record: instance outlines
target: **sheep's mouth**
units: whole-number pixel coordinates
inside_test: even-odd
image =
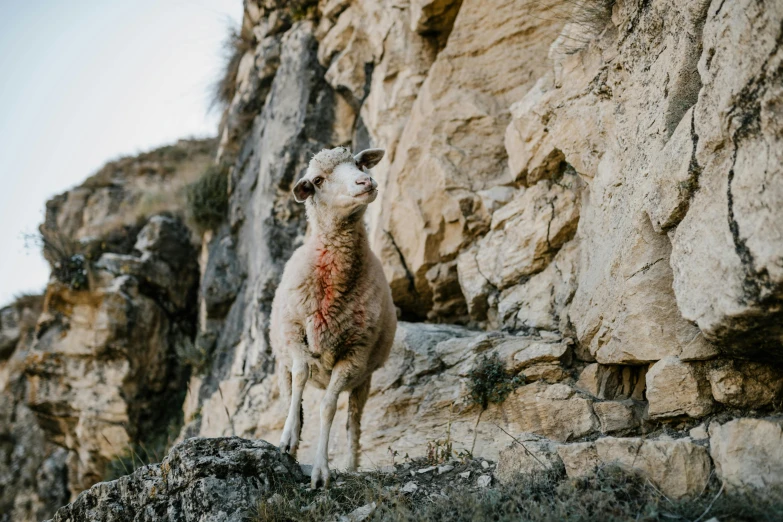
[[[377,188],[371,188],[367,190],[366,190],[355,195],[353,196],[357,198],[364,196],[373,194],[377,192]]]

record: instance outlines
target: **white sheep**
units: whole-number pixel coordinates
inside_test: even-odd
[[[291,401],[280,444],[280,449],[295,456],[299,445],[303,416],[301,407],[303,390],[308,380],[326,391],[320,407],[320,434],[311,477],[311,487],[329,486],[328,441],[340,391],[350,390],[347,425],[349,448],[348,469],[354,470],[358,464],[361,415],[369,393],[372,372],[384,364],[390,352],[396,329],[396,310],[380,262],[370,249],[363,220],[366,207],[377,198],[377,182],[366,172],[383,158],[384,149],[368,149],[354,156],[344,147],[320,151],[310,162],[306,173],[293,189],[296,201],[305,203],[310,229],[303,245],[295,251],[286,266],[272,305],[270,339],[278,364],[281,393]]]

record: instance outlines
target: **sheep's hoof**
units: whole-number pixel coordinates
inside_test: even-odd
[[[296,456],[297,451],[298,447],[298,443],[292,440],[288,437],[284,436],[280,443],[278,447],[282,453],[286,453],[294,457]]]
[[[324,465],[317,465],[317,464],[313,466],[311,477],[311,489],[314,490],[320,487],[327,489],[329,485],[329,480],[330,476],[328,467]]]
[[[290,455],[295,456],[297,447],[287,444],[279,444],[279,449],[282,453],[286,453]]]

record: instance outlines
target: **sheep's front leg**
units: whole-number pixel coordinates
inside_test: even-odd
[[[371,375],[364,382],[352,390],[350,394],[349,399],[347,422],[347,429],[349,452],[347,467],[348,471],[355,471],[358,465],[360,446],[361,424],[362,413],[370,392]]]
[[[291,372],[291,401],[287,418],[285,424],[279,447],[281,451],[286,452],[295,457],[298,447],[302,425],[302,415],[301,406],[303,393],[308,377],[309,369],[307,363],[295,359]],[[281,378],[286,379],[286,375]]]
[[[311,489],[315,489],[320,486],[327,487],[329,486],[328,447],[330,432],[336,410],[339,393],[344,390],[348,380],[349,366],[344,363],[338,363],[334,368],[327,388],[321,403],[320,414],[321,424],[320,428],[319,441],[311,476]]]

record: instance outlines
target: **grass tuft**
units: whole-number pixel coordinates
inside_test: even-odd
[[[200,231],[215,229],[225,220],[228,209],[228,175],[226,167],[212,165],[208,168],[201,178],[188,187],[187,194],[188,213],[193,222]]]
[[[212,97],[213,106],[223,107],[227,107],[233,99],[237,89],[237,81],[240,63],[244,55],[256,46],[255,36],[249,31],[244,31],[232,28],[223,44],[225,57],[225,63],[223,69],[223,73],[218,81],[214,84]]]

